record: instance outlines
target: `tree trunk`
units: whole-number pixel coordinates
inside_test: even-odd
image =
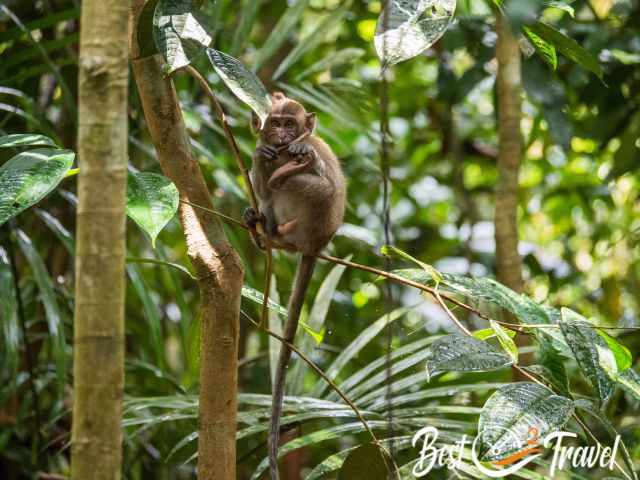
[[[72,480],[112,480],[121,478],[122,442],[121,417],[124,372],[125,214],[128,132],[127,112],[128,84],[127,27],[127,2],[115,0],[84,0],[82,7],[80,49],[78,154],[80,171],[78,181],[77,232],[74,337],[74,392],[72,442]]]
[[[197,273],[201,303],[200,387],[199,412],[198,475],[199,480],[236,480],[236,439],[238,341],[240,302],[244,271],[238,255],[228,242],[218,218],[214,215],[181,202],[179,213],[187,244],[187,253]],[[130,18],[130,50],[134,73],[146,120],[164,173],[176,184],[182,200],[212,209],[211,197],[197,162],[192,158],[190,145],[173,82],[164,73],[161,67],[163,63],[159,56],[141,56],[137,38],[137,25],[144,4],[144,0],[133,0]]]
[[[522,261],[518,251],[517,209],[518,205],[518,181],[522,152],[522,138],[520,129],[522,84],[521,79],[521,59],[518,41],[513,35],[507,20],[500,12],[496,12],[496,28],[498,36],[496,53],[498,64],[497,78],[499,151],[498,158],[498,178],[495,205],[496,268],[498,280],[519,293],[523,290]]]

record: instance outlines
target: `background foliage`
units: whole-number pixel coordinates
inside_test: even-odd
[[[640,229],[638,154],[640,130],[640,5],[637,0],[579,0],[553,8],[540,8],[537,2],[514,2],[506,7],[514,25],[524,26],[531,55],[523,62],[525,155],[520,182],[519,221],[527,294],[537,304],[569,308],[605,326],[638,327],[640,274],[638,236]],[[492,4],[461,0],[448,33],[424,54],[390,69],[391,191],[392,234],[396,247],[445,273],[491,278],[493,270],[493,189],[496,181],[495,40]],[[202,21],[215,49],[241,59],[270,90],[282,90],[319,113],[320,133],[339,154],[348,180],[349,202],[345,224],[331,246],[331,254],[373,266],[384,267],[381,182],[379,163],[379,64],[373,43],[380,1],[299,0],[295,2],[221,1],[204,4]],[[414,289],[394,287],[392,304],[384,300],[383,284],[370,274],[323,263],[316,276],[298,342],[356,402],[380,436],[393,435],[403,466],[416,456],[407,439],[426,423],[440,427],[446,444],[476,430],[480,409],[494,389],[511,380],[510,369],[486,373],[452,372],[431,378],[424,366],[436,335],[456,331],[444,311]],[[21,478],[40,472],[67,473],[73,293],[74,180],[71,174],[39,204],[2,226],[0,254],[0,308],[3,341],[0,351],[0,477]],[[182,234],[175,216],[152,244],[130,221],[127,307],[126,478],[193,478],[197,412],[198,295],[188,269]],[[0,134],[37,133],[49,136],[61,147],[75,151],[78,1],[50,0],[38,2],[5,1],[0,10]],[[284,451],[303,446],[291,458],[289,467],[313,478],[338,468],[349,449],[369,440],[353,413],[298,359],[290,371],[289,391],[300,398],[289,401],[287,422],[298,436]],[[191,78],[178,72],[174,75],[194,149],[220,211],[238,219],[247,203],[240,177],[207,99]],[[276,346],[243,318],[239,462],[242,478],[249,478],[263,462],[270,386],[269,360]],[[605,442],[613,427],[622,434],[633,462],[640,460],[637,396],[610,385],[606,378],[598,386],[612,391],[604,409],[612,424],[588,417],[592,430]],[[222,101],[243,154],[248,157],[256,142],[248,129],[250,110],[232,95],[204,55],[192,59]],[[258,319],[264,261],[243,230],[229,224],[226,232],[247,266],[244,312]],[[160,173],[133,84],[130,102],[130,163],[138,172]],[[585,365],[564,352],[568,386],[577,399],[594,393]],[[572,44],[536,42],[545,33],[536,18],[568,35],[598,61],[572,57]],[[275,298],[287,299],[294,266],[291,256],[277,253]],[[386,321],[394,321],[392,400],[386,399]],[[484,297],[475,290],[474,299],[495,319],[506,320],[493,285]],[[634,361],[640,348],[636,332],[616,330],[608,332],[627,346]],[[485,320],[456,309],[456,314],[472,330],[491,328]],[[563,329],[565,337],[583,335],[582,343],[597,341],[575,326]],[[17,151],[0,147],[1,168]],[[26,325],[21,325],[15,290],[17,281]],[[391,261],[394,268],[416,267],[398,256]],[[544,341],[533,346],[541,358],[558,350],[544,350]],[[129,188],[144,192],[142,177]],[[271,325],[277,330],[279,316],[272,311]],[[575,471],[589,479],[594,472]],[[174,266],[139,260],[173,262]],[[572,419],[567,428],[580,431]],[[547,471],[543,463],[531,470]],[[393,429],[388,423],[391,405]]]

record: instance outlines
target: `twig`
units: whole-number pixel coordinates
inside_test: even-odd
[[[201,87],[209,98],[221,124],[230,149],[243,176],[249,196],[250,203],[253,209],[258,211],[258,207],[257,198],[253,189],[252,183],[249,176],[249,170],[246,166],[243,160],[237,143],[226,120],[226,116],[222,107],[206,79],[191,65],[187,65],[184,70],[197,80]]]
[[[276,339],[289,348],[294,352],[324,380],[341,398],[354,412],[375,443],[379,444],[377,438],[367,423],[364,417],[357,406],[342,391],[313,361],[293,344],[271,330],[252,319],[249,315],[244,312],[241,313],[256,327]]]

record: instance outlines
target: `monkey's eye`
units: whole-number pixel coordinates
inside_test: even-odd
[[[271,124],[273,126],[271,127],[279,128],[280,126],[280,122],[276,120],[273,120]]]
[[[290,128],[292,128],[294,126],[294,122],[291,120],[287,120],[285,124],[285,127]]]

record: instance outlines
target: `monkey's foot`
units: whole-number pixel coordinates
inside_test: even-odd
[[[264,224],[265,219],[263,215],[251,207],[249,207],[244,210],[243,218],[246,224],[250,229],[255,230],[258,223]]]
[[[264,215],[252,208],[248,207],[244,212],[243,217],[245,223],[249,229],[249,232],[256,246],[262,250],[266,249],[265,248],[264,244],[257,230],[257,224],[265,225],[265,220]]]

